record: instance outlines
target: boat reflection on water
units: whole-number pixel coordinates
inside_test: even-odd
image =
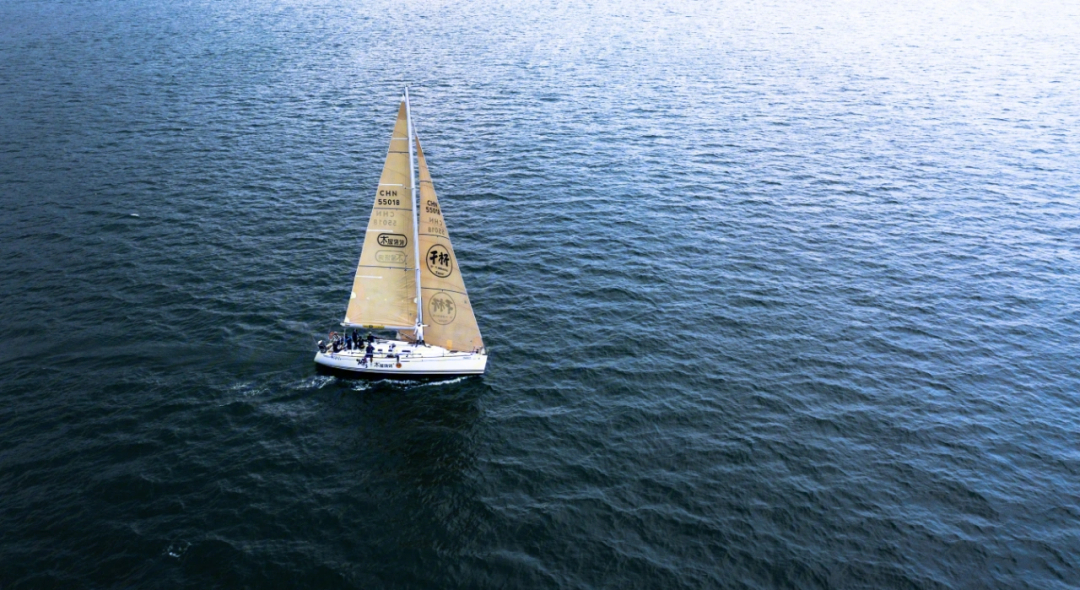
[[[394,381],[339,381],[336,388],[341,392],[326,435],[348,460],[339,464],[351,466],[333,478],[342,487],[331,494],[339,500],[330,508],[335,514],[334,528],[340,530],[343,538],[363,537],[365,550],[386,551],[386,556],[370,555],[359,561],[366,564],[357,582],[383,580],[400,572],[372,570],[371,564],[396,564],[402,547],[412,548],[418,558],[477,555],[490,539],[490,509],[483,503],[484,475],[479,463],[483,419],[480,400],[491,391],[481,380],[461,378],[447,382],[417,383]],[[439,575],[454,576],[449,570]]]

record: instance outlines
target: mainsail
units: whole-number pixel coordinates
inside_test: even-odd
[[[485,348],[462,277],[420,143],[417,137],[415,146],[419,165],[418,237],[421,269],[420,277],[423,310],[424,340],[428,343],[451,350],[466,351],[478,351]]]
[[[344,321],[345,325],[373,328],[413,328],[417,319],[414,243],[415,235],[412,208],[410,162],[406,103],[403,99],[399,109],[388,152],[380,179]]]

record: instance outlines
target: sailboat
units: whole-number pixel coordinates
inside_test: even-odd
[[[386,378],[446,377],[484,374],[487,354],[425,159],[413,125],[407,86],[400,104],[387,155],[376,192],[342,327],[343,334],[332,333],[328,342],[321,341],[314,361],[321,367],[353,375]],[[395,331],[394,337],[373,337],[371,330]]]

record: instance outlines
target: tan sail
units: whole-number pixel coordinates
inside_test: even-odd
[[[403,101],[399,109],[388,152],[365,235],[364,243],[344,320],[344,324],[374,328],[401,328],[415,325],[417,316],[414,253],[414,236],[406,107]]]
[[[419,166],[419,179],[418,228],[423,308],[424,339],[427,343],[458,351],[483,350],[484,345],[463,280],[420,144],[417,138],[416,149]]]

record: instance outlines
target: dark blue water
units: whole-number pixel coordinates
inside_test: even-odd
[[[597,2],[593,3],[5,0],[0,15],[0,588],[531,588],[1074,588],[1080,586],[1080,8],[1070,2]],[[412,84],[415,115],[491,360],[485,377],[433,384],[355,382],[316,375],[313,342],[341,319],[402,85]]]

